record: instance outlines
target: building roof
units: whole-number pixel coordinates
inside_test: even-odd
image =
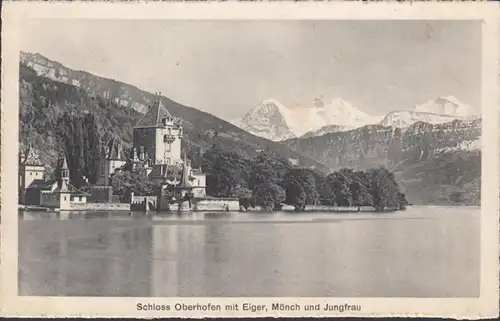
[[[64,186],[62,186],[62,184],[53,192],[56,193],[63,193],[81,196],[91,196],[91,194],[84,192],[80,190],[75,187],[70,183],[68,183]]]
[[[159,97],[155,95],[155,101],[153,105],[148,110],[137,123],[133,128],[147,128],[151,127],[155,128],[159,127],[163,127],[162,119],[167,118],[173,119],[171,114],[164,105]]]
[[[40,159],[38,155],[34,150],[34,149],[30,147],[26,152],[25,154],[20,157],[24,157],[21,160],[21,161],[24,165],[33,166],[44,166]],[[25,157],[22,156],[26,155],[25,156]]]
[[[28,189],[50,190],[51,190],[55,183],[57,183],[57,181],[45,181],[42,179],[35,179],[28,187]]]
[[[67,170],[69,169],[67,163],[66,157],[64,155],[63,160],[63,162],[61,168],[61,170]]]

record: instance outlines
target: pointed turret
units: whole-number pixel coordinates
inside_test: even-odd
[[[132,156],[131,158],[132,162],[139,162],[138,153],[137,155],[137,150],[134,146],[132,149]]]
[[[179,187],[188,188],[192,187],[191,183],[189,181],[189,167],[186,159],[186,155],[184,152],[184,158],[182,167],[182,171],[181,180],[179,186]]]
[[[121,139],[114,139],[110,142],[109,147],[109,152],[107,156],[107,159],[114,160],[122,160],[122,144]]]
[[[63,160],[63,162],[61,168],[61,190],[62,192],[69,191],[68,187],[69,183],[69,169],[67,163],[66,157],[64,155]]]

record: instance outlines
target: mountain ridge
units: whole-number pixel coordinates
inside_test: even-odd
[[[119,131],[120,135],[125,136],[125,140],[131,140],[132,122],[142,113],[133,107],[131,103],[125,104],[116,98],[116,93],[121,93],[120,97],[129,102],[137,102],[134,97],[138,97],[144,103],[153,102],[155,95],[141,90],[134,86],[125,84],[112,79],[101,78],[85,72],[77,74],[82,77],[86,75],[87,79],[80,78],[79,86],[73,85],[71,76],[74,72],[67,67],[66,76],[61,81],[52,79],[45,74],[30,67],[25,54],[20,64],[20,106],[21,118],[26,110],[30,112],[29,118],[49,121],[54,123],[54,119],[47,120],[45,114],[54,118],[64,110],[68,110],[75,113],[80,113],[85,110],[99,113],[106,125]],[[254,155],[266,148],[275,151],[287,159],[291,159],[305,167],[312,166],[324,171],[329,170],[323,165],[308,157],[289,150],[287,147],[251,134],[218,117],[191,107],[182,105],[164,96],[159,96],[163,103],[174,116],[184,126],[186,135],[186,148],[190,151],[190,158],[199,159],[202,152],[210,147],[211,141],[215,139],[225,144],[226,148],[235,150],[240,149],[243,154]],[[45,59],[57,67],[56,62],[52,62],[48,58],[42,57]],[[44,151],[40,150],[48,161],[48,157]],[[117,84],[126,87],[116,88]],[[45,138],[54,143],[49,136]],[[43,131],[40,123],[38,130]],[[119,118],[110,118],[112,114]],[[124,125],[120,129],[120,120]],[[50,75],[57,75],[54,70]]]
[[[472,120],[480,118],[471,106],[461,102],[455,97],[448,95],[429,100],[411,109],[402,109],[389,112],[383,116],[372,116],[367,114],[346,101],[336,98],[327,103],[320,99],[315,99],[312,107],[304,107],[291,109],[280,103],[275,103],[281,107],[276,109],[272,118],[282,118],[276,122],[269,118],[264,122],[255,120],[251,115],[255,113],[256,106],[234,122],[240,127],[258,136],[262,136],[275,141],[283,141],[294,137],[290,136],[303,137],[320,136],[332,132],[347,131],[369,125],[378,124],[395,128],[405,129],[418,121],[422,121],[434,124],[439,124],[456,120]]]

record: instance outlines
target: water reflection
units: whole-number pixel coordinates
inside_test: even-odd
[[[354,216],[324,213],[291,214],[287,213],[262,214],[248,213],[208,213],[148,215],[141,213],[24,213],[20,219],[19,248],[19,290],[21,295],[134,296],[360,296],[371,297],[412,296],[416,297],[479,296],[479,210],[468,208],[440,209],[439,213],[421,208],[413,208],[407,212],[383,216],[367,213]]]

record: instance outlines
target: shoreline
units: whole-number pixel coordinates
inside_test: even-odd
[[[466,207],[475,208],[479,208],[482,206],[474,205],[413,205],[408,207],[404,210],[387,209],[382,212],[378,212],[370,207],[361,207],[359,211],[358,211],[357,207],[319,207],[307,208],[302,211],[295,211],[293,206],[286,206],[280,210],[274,211],[264,211],[259,208],[250,208],[247,210],[232,211],[218,210],[194,211],[186,212],[187,213],[197,213],[201,212],[218,213],[261,213],[265,214],[281,212],[290,213],[298,213],[296,214],[312,212],[311,213],[317,212],[341,214],[374,213],[382,214],[398,212],[404,212],[413,207],[454,207],[461,208]],[[89,209],[62,211],[58,208],[54,208],[38,206],[29,206],[18,204],[18,211],[36,212],[73,213],[99,212],[108,213],[122,213],[126,212],[131,213],[144,213],[145,215],[166,214],[172,214],[179,213],[176,211],[140,211],[108,210],[101,210]]]

